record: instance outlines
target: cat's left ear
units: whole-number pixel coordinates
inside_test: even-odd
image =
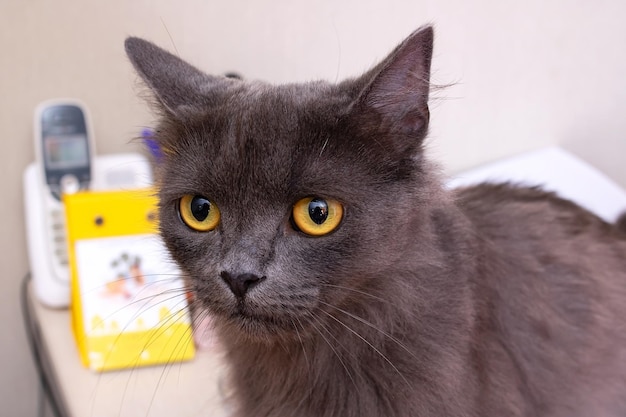
[[[398,151],[413,149],[420,144],[427,131],[429,119],[428,103],[430,83],[430,70],[433,46],[433,27],[423,27],[414,32],[402,43],[382,62],[358,81],[364,86],[353,108],[359,120],[370,133],[377,133],[391,141],[388,145]]]
[[[145,40],[134,37],[128,37],[125,42],[126,53],[138,73],[154,93],[159,102],[167,112],[179,119],[184,120],[197,114],[204,108],[216,103],[221,97],[220,91],[233,81],[208,75],[174,55]]]

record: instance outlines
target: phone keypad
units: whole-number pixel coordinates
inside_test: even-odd
[[[68,266],[68,260],[65,225],[64,212],[61,210],[54,210],[50,212],[51,218],[53,251],[59,264],[62,266]]]

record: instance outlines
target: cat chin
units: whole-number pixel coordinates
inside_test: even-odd
[[[222,339],[231,340],[235,343],[239,343],[243,341],[250,343],[258,343],[268,345],[279,343],[289,340],[298,340],[298,329],[295,328],[294,322],[286,318],[282,319],[278,317],[265,317],[254,314],[248,310],[242,308],[238,308],[229,314],[223,312],[219,315],[219,320],[216,320],[216,329]]]

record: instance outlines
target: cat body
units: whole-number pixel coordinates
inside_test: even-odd
[[[130,37],[125,45],[131,61],[155,95],[162,120],[155,133],[165,158],[155,167],[159,183],[161,232],[170,252],[185,273],[199,307],[211,314],[228,360],[237,416],[298,417],[355,416],[626,416],[626,234],[572,203],[540,190],[489,184],[452,191],[445,190],[437,170],[424,155],[423,142],[428,126],[429,77],[433,30],[425,27],[411,35],[382,62],[361,77],[336,84],[321,82],[278,86],[209,76],[146,41]]]

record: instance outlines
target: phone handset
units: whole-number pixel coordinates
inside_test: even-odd
[[[37,151],[37,161],[42,169],[42,175],[51,195],[59,202],[62,189],[66,188],[74,190],[88,188],[92,174],[93,136],[91,127],[88,119],[86,107],[80,101],[65,99],[67,100],[53,100],[42,103],[36,108],[35,117],[35,147]]]
[[[29,254],[36,295],[46,304],[53,307],[64,307],[68,305],[69,271],[65,231],[65,216],[61,197],[62,193],[72,193],[82,189],[89,189],[92,178],[94,147],[93,132],[86,106],[76,99],[57,99],[43,102],[36,107],[34,119],[34,140],[36,159],[34,167],[29,167],[25,173],[25,204],[28,209],[27,228],[29,240]]]

